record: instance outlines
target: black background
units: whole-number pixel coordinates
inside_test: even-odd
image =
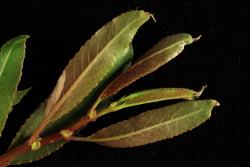
[[[22,0],[15,1],[11,0],[1,1],[0,2],[0,44],[18,35],[27,34],[31,36],[27,43],[27,51],[20,88],[33,87],[31,91],[10,115],[6,128],[0,141],[0,153],[4,152],[19,127],[29,115],[51,92],[60,73],[82,44],[99,28],[114,17],[125,11],[136,9],[142,9],[153,13],[157,22],[150,21],[143,26],[137,34],[133,43],[135,51],[135,59],[160,39],[167,35],[180,32],[189,32],[195,37],[202,35],[202,39],[194,44],[187,46],[184,52],[172,62],[149,75],[122,91],[123,94],[145,88],[168,87],[185,87],[198,90],[202,85],[209,85],[201,98],[214,98],[220,102],[221,106],[213,111],[212,116],[207,122],[192,131],[179,136],[175,138],[136,148],[128,149],[113,149],[89,143],[70,143],[59,151],[39,161],[24,166],[82,166],[91,167],[108,165],[113,166],[212,166],[220,164],[227,166],[249,166],[249,157],[248,151],[249,139],[249,131],[246,114],[249,110],[246,104],[248,97],[247,88],[244,84],[248,85],[247,76],[248,68],[244,66],[247,62],[247,56],[249,56],[249,31],[247,27],[248,18],[247,13],[249,5],[246,1],[212,1],[208,0],[200,1],[173,1],[163,0],[137,1],[122,1],[118,0],[108,1],[68,1],[36,0],[32,1]],[[94,125],[89,125],[90,132],[114,122],[129,117],[135,110],[143,111],[151,106],[145,106],[122,112],[102,118]],[[153,107],[158,107],[166,103],[153,105]],[[248,165],[243,165],[246,161]],[[128,112],[127,116],[124,112]]]

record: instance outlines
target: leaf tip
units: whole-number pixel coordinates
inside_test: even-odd
[[[193,38],[193,40],[194,42],[199,40],[202,36],[202,35],[197,36],[199,37]]]
[[[30,35],[24,35],[22,36],[26,39],[30,38]]]
[[[152,18],[155,23],[156,21],[156,20],[153,14],[149,12],[147,12],[143,10],[138,10],[139,13],[148,17],[148,18]]]
[[[20,35],[18,38],[21,40],[25,41],[31,36],[27,35]]]
[[[217,100],[213,100],[213,104],[215,108],[216,107],[220,106],[220,104]]]
[[[157,22],[153,14],[152,14],[148,12],[146,12],[147,15],[151,18],[152,18],[155,23]]]

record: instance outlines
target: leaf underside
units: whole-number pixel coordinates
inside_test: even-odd
[[[25,43],[28,36],[24,36],[19,36],[10,40],[2,46],[0,54],[0,137],[5,125],[8,115],[12,109],[16,92],[17,90],[18,83],[20,82],[22,71],[23,63],[25,55]]]
[[[178,55],[183,51],[185,45],[192,43],[196,39],[193,39],[191,35],[184,33],[179,33],[181,34],[177,34],[169,36],[168,36],[159,41],[153,48],[148,51],[134,64],[129,68],[121,74],[113,81],[112,81],[102,94],[101,99],[104,99],[115,94],[120,90],[125,87],[134,82],[138,79],[154,71],[174,58]]]
[[[137,116],[121,122],[112,125],[99,131],[88,137],[76,137],[75,141],[76,140],[82,141],[95,142],[99,144],[111,147],[133,147],[147,144],[151,143],[176,136],[192,129],[198,126],[210,118],[212,109],[220,103],[214,100],[199,100],[197,101],[190,101],[182,102],[169,106],[149,111],[141,114]]]

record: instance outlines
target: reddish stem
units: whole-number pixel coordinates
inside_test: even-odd
[[[30,151],[31,151],[31,148],[27,141],[21,145],[11,150],[0,156],[0,167],[5,167],[13,160],[18,156]],[[40,142],[41,142],[41,147],[56,142],[64,140],[67,140],[59,132],[43,138],[42,138]],[[82,128],[88,124],[89,123],[94,121],[87,116],[82,118],[79,121],[67,128],[67,130],[74,132]]]

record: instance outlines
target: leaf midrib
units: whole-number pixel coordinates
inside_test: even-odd
[[[150,59],[156,55],[160,54],[165,51],[168,50],[177,45],[181,45],[185,46],[185,42],[181,41],[178,42],[169,46],[154,53],[140,61],[135,64],[131,69],[132,69],[137,66],[146,61],[149,59]]]
[[[121,31],[115,36],[114,37],[105,47],[103,47],[96,57],[94,59],[80,75],[75,81],[73,84],[64,95],[58,102],[55,106],[54,108],[55,112],[57,112],[65,101],[67,100],[70,95],[70,94],[77,86],[81,81],[81,80],[90,69],[93,65],[103,53],[119,36],[127,30],[130,29],[127,27],[129,27],[134,24],[134,23],[140,19],[142,18],[140,17],[138,17],[138,18],[128,24],[127,24],[126,28],[125,28]]]
[[[10,57],[12,50],[12,48],[9,49],[11,50],[9,50],[5,59],[3,59],[3,65],[0,71],[0,79],[6,66],[8,61],[11,56]],[[4,56],[5,55],[1,54],[0,55]]]
[[[90,137],[87,137],[83,140],[87,141],[94,142],[107,142],[111,141],[111,142],[115,140],[118,140],[134,136],[135,135],[148,131],[152,131],[150,130],[157,128],[161,126],[165,126],[165,125],[173,123],[182,119],[184,119],[190,116],[192,116],[196,114],[198,114],[204,111],[202,110],[198,110],[200,111],[192,112],[189,114],[179,117],[178,117],[175,119],[173,119],[173,118],[175,114],[172,117],[169,121],[158,123],[160,124],[153,125],[143,129],[133,132],[118,136],[114,137],[112,137],[101,139],[91,139],[91,135]]]

